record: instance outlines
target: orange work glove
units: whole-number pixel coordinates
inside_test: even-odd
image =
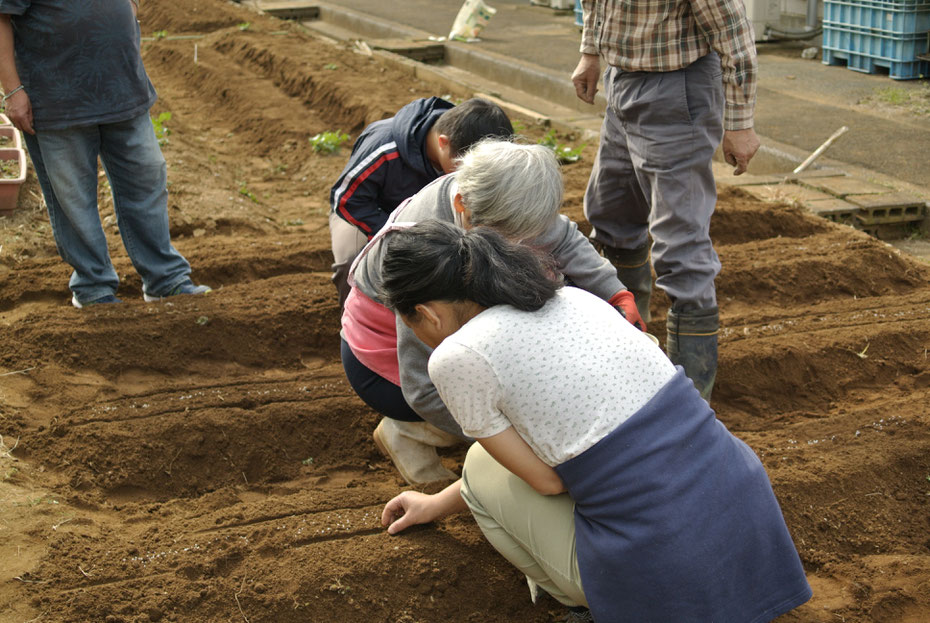
[[[616,308],[620,312],[623,317],[641,331],[646,332],[646,324],[640,315],[635,302],[634,295],[628,290],[621,290],[607,301]]]

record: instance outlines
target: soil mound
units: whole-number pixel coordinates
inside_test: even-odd
[[[34,198],[12,218],[0,220],[0,572],[0,621],[141,623],[155,621],[516,622],[547,623],[564,616],[564,609],[547,596],[531,605],[522,576],[490,548],[469,516],[461,515],[390,538],[379,525],[382,506],[403,484],[370,439],[378,417],[353,394],[340,369],[338,302],[329,278],[328,194],[348,156],[348,145],[333,157],[314,152],[307,138],[336,128],[351,134],[416,98],[443,92],[382,60],[312,38],[299,28],[218,0],[166,0],[142,5],[144,33],[165,30],[169,36],[144,44],[145,63],[161,97],[154,113],[170,112],[164,152],[169,164],[170,215],[175,244],[194,266],[194,278],[215,288],[210,295],[144,304],[139,280],[122,249],[107,187],[101,184],[101,214],[121,283],[122,305],[76,310],[68,305],[68,267],[58,259],[44,213]],[[876,240],[787,206],[772,206],[730,190],[721,194],[711,229],[723,266],[718,282],[723,326],[715,407],[721,420],[757,451],[766,465],[815,592],[813,600],[782,620],[918,622],[930,617],[930,414],[930,269]],[[565,213],[584,224],[580,206],[595,150],[588,146],[580,163],[565,166]],[[666,298],[656,293],[651,331],[663,336]],[[442,456],[449,469],[460,469],[463,447]],[[546,132],[524,120],[532,141]]]

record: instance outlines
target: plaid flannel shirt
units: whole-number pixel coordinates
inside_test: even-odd
[[[684,68],[713,50],[720,56],[726,100],[724,123],[727,130],[752,128],[756,89],[757,67],[754,34],[742,0],[582,0],[584,20],[581,53],[603,55],[607,63],[626,71],[666,72]]]

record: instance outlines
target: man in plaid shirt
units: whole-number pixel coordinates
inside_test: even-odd
[[[714,280],[721,267],[710,238],[709,226],[717,195],[710,161],[722,139],[725,160],[741,175],[760,145],[752,126],[757,67],[753,32],[742,0],[582,0],[584,19],[580,61],[571,77],[579,98],[593,105],[603,55],[609,67],[603,75],[608,103],[597,156],[585,197],[585,213],[593,228],[592,237],[618,269],[618,277],[634,293],[643,319],[648,321],[651,289],[650,244],[657,285],[667,293],[672,303],[667,322],[667,353],[673,362],[682,366],[708,401],[716,374],[719,319]]]

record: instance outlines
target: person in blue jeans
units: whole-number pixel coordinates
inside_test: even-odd
[[[73,305],[78,308],[100,303],[116,303],[119,280],[111,261],[97,206],[97,162],[99,157],[111,185],[119,230],[129,258],[142,279],[144,300],[152,302],[172,295],[206,293],[211,288],[191,282],[189,262],[171,245],[167,206],[167,167],[147,112],[158,98],[141,62],[137,0],[93,0],[65,3],[55,0],[0,0],[0,76],[6,113],[14,125],[22,131],[44,196],[59,254],[74,270],[70,280]]]

